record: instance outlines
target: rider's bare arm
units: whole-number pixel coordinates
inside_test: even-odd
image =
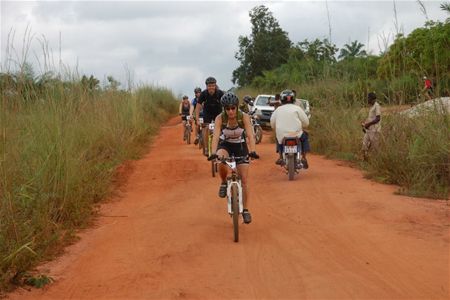
[[[247,114],[244,114],[243,116],[244,128],[246,133],[248,137],[249,143],[249,152],[256,152],[255,139],[251,123],[250,118]]]
[[[212,142],[211,147],[213,153],[216,153],[217,151],[218,144],[220,135],[221,134],[222,120],[221,114],[219,114],[215,119],[215,124]]]
[[[197,103],[195,110],[195,118],[197,123],[199,122],[199,118],[200,108],[201,104]]]

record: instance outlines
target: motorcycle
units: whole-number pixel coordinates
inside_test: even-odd
[[[284,167],[288,176],[289,180],[293,180],[295,175],[299,173],[299,170],[303,168],[301,161],[301,152],[300,141],[298,137],[285,137],[282,142],[283,147],[282,156],[283,162],[284,162],[282,166]]]

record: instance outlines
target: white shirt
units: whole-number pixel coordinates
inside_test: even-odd
[[[377,103],[379,102],[375,102],[369,111],[368,117],[366,120],[366,124],[375,120],[376,116],[380,116],[381,118],[381,109],[379,104]],[[367,130],[367,131],[374,132],[380,132],[381,130],[381,119],[379,122],[375,124],[370,126]]]
[[[307,128],[309,125],[309,120],[307,116],[303,110],[299,106],[292,104],[284,104],[276,109],[273,113],[270,120],[271,126],[273,128],[276,130],[276,134],[277,140],[281,143],[284,137],[300,137],[303,132],[303,128]]]

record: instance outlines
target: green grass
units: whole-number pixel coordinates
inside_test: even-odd
[[[368,162],[361,162],[361,148],[363,133],[359,124],[364,119],[367,110],[354,106],[331,105],[314,111],[311,121],[311,142],[313,151],[334,158],[347,160],[359,163],[360,167],[367,171],[367,176],[382,182],[401,185],[400,193],[413,196],[434,198],[447,199],[450,189],[450,116],[436,111],[415,118],[411,118],[398,114],[382,115],[382,133],[378,151],[370,153]]]
[[[393,112],[382,114],[382,135],[378,151],[371,154],[368,162],[362,161],[361,149],[363,134],[360,123],[367,118],[368,108],[364,106],[366,97],[365,89],[372,85],[363,82],[357,83],[340,82],[335,80],[326,80],[300,85],[294,85],[288,88],[296,89],[298,98],[308,99],[312,107],[312,115],[309,128],[311,148],[313,152],[332,158],[353,162],[366,172],[366,176],[381,182],[401,185],[398,193],[414,196],[444,199],[448,199],[450,190],[450,115],[433,111],[419,117],[409,118]],[[238,91],[238,95],[242,96],[248,94],[255,97],[259,94],[275,94],[273,90],[265,90],[246,87]]]
[[[111,183],[116,167],[125,160],[139,157],[144,146],[157,131],[161,123],[176,112],[177,106],[173,94],[165,89],[142,87],[133,92],[106,90],[89,91],[77,82],[68,83],[56,82],[43,88],[38,89],[31,85],[23,87],[1,86],[0,131],[0,290],[7,288],[11,279],[53,255],[73,237],[74,230],[84,226],[92,219],[94,204],[108,196],[111,191]]]

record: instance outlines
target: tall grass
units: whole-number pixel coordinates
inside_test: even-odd
[[[368,82],[362,81],[350,83],[333,80],[324,80],[301,85],[295,85],[288,87],[296,90],[299,98],[308,99],[312,107],[312,115],[309,128],[311,147],[313,152],[332,158],[342,159],[354,162],[366,171],[368,175],[381,181],[401,185],[399,193],[415,196],[448,199],[450,190],[450,116],[441,112],[437,109],[417,117],[409,117],[396,113],[387,113],[388,101],[381,96],[382,110],[382,134],[378,151],[371,153],[370,158],[366,163],[362,159],[361,151],[363,134],[360,123],[367,118],[368,110],[366,103],[366,92],[374,87]],[[261,94],[273,94],[278,91],[271,89],[264,90],[256,88],[247,87],[239,90],[238,95],[242,96],[246,94],[254,96]]]
[[[0,92],[0,240],[0,290],[6,288],[11,279],[20,275],[40,261],[49,257],[70,236],[74,229],[84,226],[93,214],[93,204],[108,196],[115,169],[124,160],[137,157],[151,136],[156,133],[161,123],[177,110],[175,98],[170,91],[158,88],[142,87],[133,92],[106,90],[89,90],[78,81],[66,82],[55,80],[50,84],[41,87],[31,84],[2,84]]]
[[[382,113],[382,133],[378,149],[370,153],[369,161],[365,162],[361,160],[361,150],[363,133],[359,124],[367,115],[367,110],[357,106],[347,106],[331,104],[327,107],[321,107],[313,112],[311,120],[311,142],[313,151],[334,158],[343,159],[356,162],[367,171],[369,176],[384,182],[401,185],[400,193],[413,196],[447,199],[450,191],[450,116],[437,110],[415,117],[410,117],[396,113],[387,115]]]

